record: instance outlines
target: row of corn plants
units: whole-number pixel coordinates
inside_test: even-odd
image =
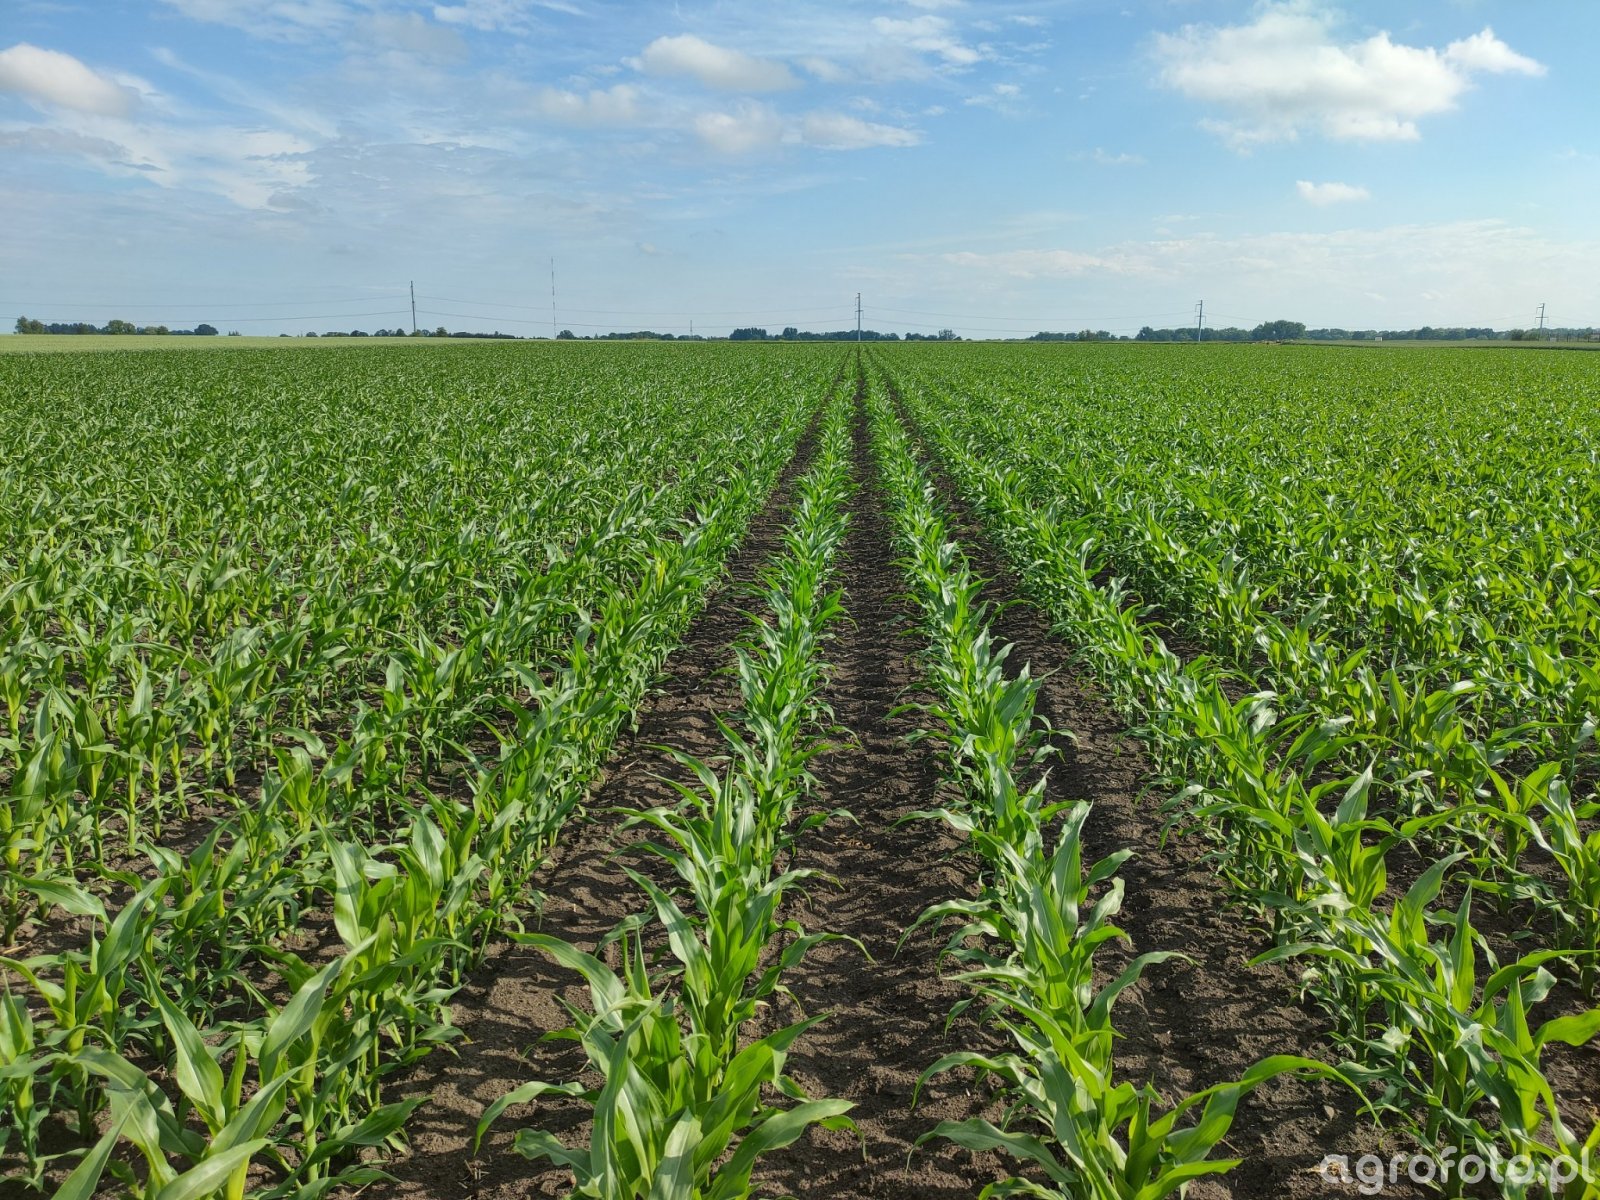
[[[801,481],[781,551],[759,576],[760,611],[733,650],[741,701],[738,711],[717,719],[728,753],[720,767],[676,753],[696,782],[679,785],[681,804],[623,815],[650,835],[634,848],[665,863],[674,879],[667,887],[628,867],[649,912],[623,922],[602,944],[616,943],[621,969],[552,936],[534,933],[513,935],[585,978],[591,1009],[568,1006],[573,1025],[549,1036],[579,1041],[600,1087],[532,1080],[491,1104],[479,1127],[478,1140],[510,1105],[556,1097],[576,1099],[592,1112],[590,1144],[571,1147],[537,1124],[517,1132],[517,1152],[571,1169],[575,1195],[617,1200],[644,1197],[727,1200],[750,1195],[752,1173],[763,1155],[787,1145],[812,1126],[849,1127],[847,1101],[808,1098],[784,1071],[787,1051],[821,1016],[813,1016],[757,1037],[753,1028],[793,967],[828,934],[808,933],[779,913],[786,894],[815,880],[815,871],[780,866],[800,833],[831,814],[797,815],[830,714],[818,695],[826,677],[825,643],[830,625],[844,614],[831,566],[846,532],[849,480],[849,407],[836,401],[822,435],[818,463]],[[647,934],[666,943],[664,964],[647,952]]]
[[[302,745],[278,752],[254,806],[241,804],[186,856],[148,843],[146,865],[104,874],[107,883],[133,896],[118,909],[75,881],[27,877],[22,886],[57,918],[70,914],[89,924],[87,947],[3,962],[27,987],[0,1008],[0,1095],[21,1117],[0,1146],[23,1161],[17,1177],[41,1185],[51,1165],[41,1138],[51,1115],[66,1118],[93,1147],[66,1178],[59,1195],[89,1194],[111,1172],[130,1195],[316,1196],[375,1177],[364,1152],[396,1144],[416,1102],[383,1103],[382,1084],[395,1070],[453,1037],[447,1003],[462,977],[530,895],[529,881],[626,720],[788,457],[807,412],[797,405],[742,448],[748,459],[697,512],[628,553],[634,568],[581,609],[565,650],[531,666],[512,663],[518,689],[498,702],[512,717],[493,728],[495,753],[466,759],[469,800],[395,783],[343,753],[316,758]],[[310,948],[292,936],[309,914],[331,912],[332,934]]]
[[[694,377],[608,362],[573,386],[548,362],[527,356],[442,359],[405,356],[382,366],[357,359],[256,357],[240,375],[259,402],[234,406],[211,390],[233,371],[233,356],[204,370],[182,354],[126,364],[90,385],[64,360],[21,379],[4,403],[19,440],[0,447],[0,684],[0,789],[9,801],[0,815],[0,944],[44,912],[24,880],[73,880],[100,888],[96,865],[176,835],[239,802],[239,788],[295,753],[373,782],[373,794],[396,795],[437,776],[465,743],[481,754],[512,721],[502,702],[524,700],[526,666],[561,652],[593,611],[637,573],[658,546],[681,536],[681,517],[713,502],[774,425],[792,432],[794,407],[820,386],[821,363],[725,371],[708,361]],[[375,825],[393,823],[381,806],[357,810]]]
[[[874,444],[894,526],[894,536],[926,640],[926,678],[937,699],[925,711],[959,788],[959,804],[917,815],[942,821],[960,833],[984,864],[983,886],[977,899],[948,901],[929,908],[906,935],[925,923],[956,925],[945,952],[959,964],[978,1004],[961,1006],[997,1023],[1016,1045],[1008,1054],[955,1051],[932,1065],[922,1079],[962,1066],[1002,1081],[1007,1115],[1001,1126],[978,1118],[939,1124],[927,1137],[944,1137],[972,1150],[1001,1150],[1021,1161],[1029,1171],[987,1187],[983,1194],[1152,1200],[1178,1192],[1192,1179],[1228,1172],[1238,1161],[1210,1157],[1230,1130],[1240,1097],[1271,1078],[1291,1071],[1337,1075],[1325,1065],[1293,1054],[1264,1059],[1237,1081],[1218,1083],[1167,1107],[1153,1086],[1117,1077],[1113,1004],[1151,966],[1174,956],[1170,950],[1143,953],[1097,988],[1097,952],[1127,935],[1112,922],[1124,902],[1124,885],[1116,870],[1133,852],[1123,849],[1093,864],[1084,862],[1083,831],[1091,806],[1048,801],[1044,768],[1050,753],[1044,723],[1034,710],[1037,686],[1026,665],[1007,673],[1010,646],[995,643],[989,625],[990,609],[909,442],[879,391],[868,399]]]
[[[1230,412],[1197,386],[1178,401],[1163,393],[1171,382],[1129,372],[1120,381],[1129,400],[1109,406],[1071,377],[1009,375],[1020,362],[987,362],[982,376],[955,369],[926,387],[915,369],[899,376],[973,452],[1006,464],[1018,499],[1053,514],[1060,537],[1101,573],[1224,667],[1234,692],[1273,691],[1273,711],[1290,721],[1341,722],[1334,758],[1353,776],[1373,765],[1370,808],[1399,825],[1421,816],[1406,838],[1431,857],[1464,851],[1472,874],[1508,915],[1532,921],[1546,944],[1571,951],[1568,965],[1593,997],[1600,951],[1600,837],[1595,836],[1600,657],[1595,654],[1597,560],[1584,532],[1593,502],[1593,438],[1568,438],[1575,416],[1564,408],[1571,381],[1508,400],[1484,392],[1477,376],[1448,412],[1448,438],[1422,437],[1409,427],[1417,417],[1436,424],[1437,408],[1419,412],[1403,398],[1329,396],[1287,411],[1265,392],[1248,392]],[[1485,419],[1510,421],[1522,477],[1482,458]],[[1351,388],[1363,382],[1345,358],[1328,376]],[[1363,427],[1388,422],[1406,450]],[[1208,368],[1185,363],[1183,375],[1198,386]],[[1367,485],[1372,473],[1395,481],[1380,493]]]
[[[1600,1031],[1600,1010],[1577,1011],[1534,1023],[1529,1011],[1555,987],[1551,965],[1582,963],[1585,951],[1567,947],[1522,954],[1503,964],[1471,917],[1474,896],[1486,887],[1464,852],[1443,855],[1399,896],[1389,885],[1388,855],[1448,813],[1393,820],[1370,811],[1376,775],[1370,766],[1348,776],[1336,767],[1358,738],[1346,720],[1283,712],[1271,692],[1232,697],[1224,673],[1209,659],[1180,660],[1115,581],[1101,585],[1101,562],[1064,506],[1029,502],[1014,474],[937,421],[931,404],[907,397],[922,430],[955,483],[1062,631],[1096,672],[1117,705],[1139,726],[1160,767],[1185,785],[1175,799],[1176,820],[1199,824],[1214,841],[1222,875],[1270,924],[1279,945],[1265,957],[1307,959],[1306,986],[1331,1015],[1337,1040],[1349,1057],[1345,1073],[1362,1081],[1383,1119],[1411,1133],[1444,1164],[1463,1155],[1532,1164],[1516,1195],[1559,1184],[1556,1195],[1592,1196],[1597,1182],[1571,1173],[1600,1147],[1600,1122],[1589,1135],[1569,1128],[1541,1059],[1550,1044],[1585,1045]],[[1436,907],[1446,882],[1453,877],[1461,895],[1453,910]],[[1534,786],[1558,790],[1553,770],[1534,774]]]

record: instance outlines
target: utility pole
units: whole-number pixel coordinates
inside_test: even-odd
[[[1204,303],[1203,300],[1196,303],[1197,321],[1197,343],[1203,341],[1203,309]]]
[[[861,341],[862,321],[861,295],[858,291],[856,295],[856,312],[857,320],[856,339],[858,343]]]
[[[1538,318],[1539,320],[1538,334],[1539,332],[1539,340],[1543,340],[1546,316],[1546,304],[1542,302],[1539,306]]]
[[[558,339],[557,324],[556,290],[555,277],[555,260],[553,255],[550,260],[551,295],[552,325],[552,340]]]
[[[414,336],[417,332],[416,303],[414,285],[414,281],[410,281],[410,298],[412,321],[412,332]]]

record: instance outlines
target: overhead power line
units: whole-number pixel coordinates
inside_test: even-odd
[[[695,316],[731,316],[748,318],[779,317],[783,316],[804,317],[819,314],[831,314],[838,311],[837,304],[808,309],[784,308],[754,310],[746,308],[727,310],[691,309]],[[631,310],[592,309],[563,305],[561,311],[586,315],[653,316],[683,317],[687,315],[684,309]],[[423,295],[418,299],[484,308],[543,312],[547,306],[488,303],[474,300]]]
[[[129,310],[174,310],[186,312],[202,309],[209,311],[243,308],[259,309],[313,304],[325,306],[344,304],[369,304],[383,301],[386,297],[369,295],[357,298],[321,300],[315,298],[276,302],[272,301],[212,304],[192,301],[181,303],[154,303],[111,301],[40,302],[36,301],[0,300],[0,305],[33,309],[59,308]],[[240,320],[248,320],[257,318],[233,318]]]
[[[1167,319],[1178,316],[1187,317],[1192,315],[1192,309],[1154,315],[1148,314],[1102,315],[1093,317],[1033,316],[1005,316],[990,314],[958,314],[902,309],[879,305],[871,305],[868,310],[875,313],[929,316],[955,320],[993,322],[1078,324],[1112,321],[1143,321]]]

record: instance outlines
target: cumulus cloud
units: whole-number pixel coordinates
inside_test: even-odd
[[[832,111],[816,111],[789,118],[764,103],[747,99],[728,111],[701,112],[692,121],[693,130],[703,144],[719,154],[732,156],[748,154],[782,145],[800,145],[824,150],[847,151],[883,147],[910,147],[921,143],[919,131]]]
[[[1537,76],[1546,74],[1546,68],[1535,60],[1514,51],[1495,36],[1491,28],[1487,27],[1475,35],[1452,43],[1446,48],[1445,57],[1466,70],[1479,70],[1498,74],[1513,73]]]
[[[1314,205],[1323,206],[1369,199],[1371,194],[1365,187],[1338,182],[1329,182],[1317,183],[1299,179],[1296,184],[1297,192],[1301,198]]]
[[[801,140],[816,147],[835,150],[851,150],[875,147],[903,147],[917,145],[922,139],[916,131],[886,124],[870,122],[845,114],[817,112],[808,115],[801,121],[800,132]]]
[[[649,44],[640,55],[626,62],[643,73],[661,76],[691,77],[708,87],[729,91],[760,92],[783,90],[796,86],[798,81],[785,64],[713,44],[693,35],[677,35],[658,38]]]
[[[722,154],[737,155],[771,147],[779,143],[784,138],[785,126],[780,115],[768,105],[748,100],[729,112],[705,112],[696,116],[693,123],[694,132],[706,146]]]
[[[132,109],[136,97],[132,90],[97,72],[70,55],[24,43],[18,43],[0,52],[0,92],[21,95],[27,99],[79,112],[104,116],[123,116]]]
[[[1266,5],[1250,24],[1222,27],[1191,25],[1174,34],[1157,35],[1154,49],[1162,83],[1190,98],[1232,111],[1233,119],[1208,118],[1201,124],[1241,150],[1263,142],[1291,140],[1308,130],[1338,140],[1373,141],[1416,140],[1420,135],[1417,120],[1452,110],[1477,73],[1542,74],[1543,66],[1511,49],[1487,28],[1442,50],[1397,43],[1384,31],[1363,40],[1342,42],[1336,37],[1335,16],[1302,0]]]
[[[625,84],[619,84],[607,89],[592,89],[584,93],[547,87],[540,91],[534,101],[534,109],[539,115],[576,124],[590,125],[631,123],[639,119],[639,94],[636,88]]]

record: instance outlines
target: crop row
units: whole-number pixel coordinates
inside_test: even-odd
[[[830,718],[818,695],[827,675],[824,648],[830,625],[844,614],[831,566],[848,524],[849,406],[836,400],[822,434],[817,464],[801,481],[781,551],[760,573],[761,610],[733,650],[741,705],[717,719],[727,754],[720,765],[677,754],[695,778],[676,806],[618,814],[653,837],[631,848],[663,860],[676,880],[666,889],[636,869],[626,869],[654,919],[626,919],[600,943],[620,942],[621,969],[547,934],[515,934],[587,980],[592,1005],[567,1008],[574,1025],[554,1035],[578,1041],[601,1084],[529,1082],[490,1105],[479,1126],[479,1138],[509,1105],[556,1096],[577,1098],[593,1117],[588,1148],[569,1147],[544,1128],[524,1128],[515,1139],[519,1153],[570,1167],[577,1195],[613,1200],[641,1197],[736,1200],[749,1194],[751,1174],[762,1155],[786,1146],[815,1124],[848,1128],[847,1101],[808,1098],[784,1071],[788,1049],[822,1017],[816,1015],[757,1037],[751,1032],[762,1010],[783,987],[783,975],[829,934],[809,933],[778,915],[786,894],[814,879],[815,871],[778,865],[794,855],[796,837],[834,814],[795,815],[809,788],[808,761],[823,748],[819,734]],[[667,966],[658,970],[646,948],[665,935]],[[773,1103],[773,1092],[796,1102],[785,1108]]]
[[[816,395],[797,404],[778,393],[762,405],[730,392],[699,406],[722,422],[695,453],[711,464],[697,509],[679,520],[629,525],[605,538],[615,558],[591,600],[566,598],[571,616],[557,652],[486,666],[481,643],[451,647],[450,658],[472,664],[470,686],[446,695],[475,714],[496,711],[491,753],[479,759],[453,738],[449,721],[418,729],[412,688],[394,688],[405,714],[372,737],[366,755],[315,752],[314,735],[274,752],[275,762],[261,777],[259,803],[238,802],[187,854],[144,840],[128,868],[26,875],[8,867],[7,882],[57,923],[72,915],[86,931],[85,945],[3,962],[28,987],[0,998],[0,1100],[19,1117],[0,1136],[37,1183],[51,1165],[42,1140],[51,1117],[66,1117],[93,1147],[66,1179],[62,1195],[88,1194],[109,1168],[134,1195],[316,1195],[375,1176],[362,1152],[395,1142],[415,1102],[383,1103],[383,1082],[393,1071],[452,1037],[448,1000],[493,934],[510,923],[564,818],[579,804],[620,723],[626,720],[793,449]],[[440,792],[385,767],[418,752],[462,759],[466,787]],[[81,770],[50,794],[53,810],[79,822],[108,823]],[[35,795],[27,769],[14,776],[6,810],[15,830]],[[531,616],[497,600],[494,619],[527,625]],[[35,831],[17,840],[30,853]]]
[[[1600,1142],[1600,1125],[1587,1135],[1570,1127],[1577,1105],[1561,1108],[1543,1061],[1548,1046],[1587,1044],[1600,1029],[1600,1010],[1573,1010],[1537,1024],[1529,1013],[1557,986],[1551,965],[1591,980],[1584,946],[1572,942],[1500,961],[1472,917],[1475,892],[1499,893],[1486,863],[1462,849],[1439,856],[1408,887],[1390,887],[1389,860],[1397,847],[1434,827],[1476,818],[1505,829],[1514,823],[1475,794],[1410,819],[1379,814],[1370,801],[1391,766],[1357,713],[1323,711],[1302,693],[1231,695],[1235,682],[1210,659],[1180,660],[1107,570],[1092,531],[1070,500],[1033,500],[1020,469],[997,459],[961,418],[972,402],[925,388],[906,388],[905,403],[954,483],[1120,707],[1142,728],[1159,765],[1180,783],[1173,819],[1205,830],[1225,877],[1272,926],[1278,945],[1265,958],[1307,958],[1306,984],[1330,1015],[1348,1076],[1360,1082],[1383,1119],[1411,1132],[1433,1153],[1531,1159],[1541,1180],[1557,1179],[1573,1197],[1595,1184],[1560,1176]],[[1534,769],[1521,786],[1534,788],[1549,817],[1519,826],[1577,860],[1597,849],[1573,813],[1559,763]],[[1593,904],[1574,889],[1565,899],[1577,909],[1563,930],[1591,928]],[[1437,907],[1447,881],[1459,890],[1454,909]],[[1392,753],[1426,752],[1426,738],[1409,747],[1396,735]],[[1573,861],[1575,883],[1594,867]]]
[[[1174,957],[1174,950],[1146,951],[1108,981],[1095,956],[1109,941],[1129,939],[1113,922],[1124,901],[1124,883],[1115,871],[1134,851],[1123,848],[1095,864],[1084,863],[1082,833],[1091,813],[1088,803],[1048,801],[1046,767],[1051,754],[1043,723],[1035,714],[1036,684],[1026,664],[1008,673],[1009,646],[997,644],[989,629],[990,610],[964,551],[950,533],[940,500],[881,389],[869,399],[875,448],[895,527],[895,539],[927,644],[924,654],[926,678],[937,699],[924,713],[946,752],[949,774],[960,785],[956,805],[918,814],[958,830],[983,863],[985,874],[978,898],[936,903],[915,924],[955,925],[945,953],[963,968],[957,977],[971,988],[983,1019],[997,1023],[1016,1046],[1007,1054],[954,1051],[930,1066],[923,1079],[961,1066],[997,1078],[1005,1088],[1006,1118],[1001,1126],[978,1118],[940,1123],[926,1137],[946,1137],[971,1150],[1003,1150],[1049,1181],[1049,1187],[1019,1176],[1002,1181],[983,1194],[1153,1199],[1173,1193],[1195,1178],[1229,1171],[1238,1161],[1209,1157],[1228,1134],[1240,1097],[1271,1078],[1291,1071],[1337,1075],[1322,1063],[1291,1054],[1259,1062],[1238,1081],[1215,1084],[1168,1106],[1153,1085],[1116,1077],[1114,1002],[1150,966]]]

